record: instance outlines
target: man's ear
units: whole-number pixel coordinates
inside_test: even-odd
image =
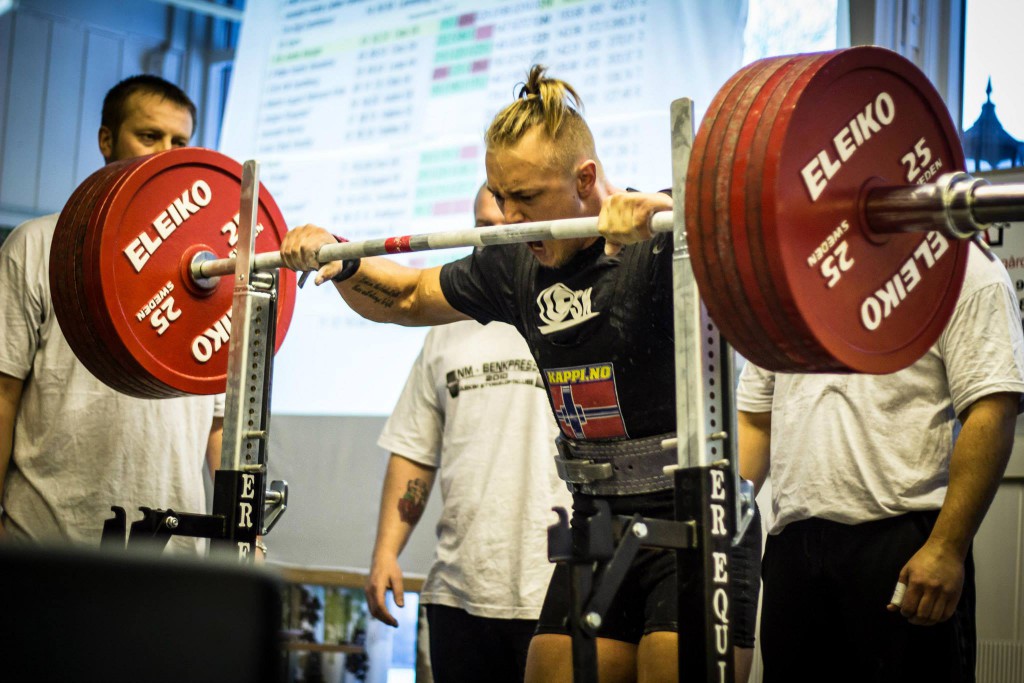
[[[114,137],[109,128],[105,126],[100,126],[98,133],[98,143],[99,149],[105,161],[109,162],[113,155]]]
[[[595,191],[597,180],[597,166],[595,161],[591,159],[587,159],[578,165],[576,171],[577,193],[581,199],[586,199]]]

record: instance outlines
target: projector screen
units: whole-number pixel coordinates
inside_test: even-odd
[[[550,75],[570,82],[581,94],[602,162],[613,185],[655,190],[672,185],[668,114],[673,98],[694,98],[698,121],[717,89],[741,66],[746,3],[667,0],[263,0],[247,4],[222,132],[221,151],[239,160],[259,159],[262,182],[279,205],[290,228],[310,222],[353,240],[466,228],[472,225],[472,199],[484,176],[482,135],[495,113],[510,102],[532,63],[546,64]],[[278,414],[374,415],[390,413],[425,332],[366,322],[348,310],[332,285],[314,288],[311,281],[299,294],[291,328],[275,363],[273,409]],[[405,256],[406,264],[429,268],[467,253],[439,251]]]

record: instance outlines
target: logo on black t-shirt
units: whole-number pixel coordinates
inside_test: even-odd
[[[628,437],[619,404],[613,364],[608,363],[545,370],[555,416],[565,437],[576,439],[603,439],[621,437]]]
[[[572,327],[599,315],[599,311],[592,311],[591,299],[592,287],[586,289],[574,291],[562,283],[558,283],[541,291],[537,298],[540,319],[546,324],[539,326],[538,330],[545,335]]]

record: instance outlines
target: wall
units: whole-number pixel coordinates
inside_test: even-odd
[[[389,454],[375,445],[386,418],[378,417],[307,417],[279,416],[272,419],[269,452],[269,478],[289,481],[289,508],[266,540],[271,560],[288,564],[364,569],[368,567],[375,537],[381,487]],[[405,572],[425,574],[432,559],[435,540],[433,529],[440,512],[440,497],[435,488],[422,518],[399,561]]]
[[[975,541],[978,593],[979,683],[1015,680],[1024,680],[1024,437],[1024,418],[1018,417],[1014,447],[1004,480]],[[1007,267],[1016,288],[1024,313],[1024,231],[1024,222],[998,225],[987,234],[994,251]],[[979,174],[994,184],[1002,182],[1024,182],[1024,172],[1019,168]]]
[[[33,216],[59,211],[74,188],[104,163],[96,145],[102,102],[105,92],[122,78],[144,72],[159,75],[180,85],[198,105],[201,113],[193,143],[215,148],[223,106],[222,80],[230,63],[234,31],[226,22],[167,8],[159,3],[125,0],[80,3],[73,0],[22,0],[16,9],[0,18],[0,225],[14,225]]]
[[[848,0],[850,41],[852,45],[879,45],[893,50],[910,60],[924,72],[936,87],[948,106],[954,122],[959,128],[961,116],[964,12],[964,0]]]

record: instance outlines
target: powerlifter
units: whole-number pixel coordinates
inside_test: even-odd
[[[508,224],[599,215],[599,237],[485,247],[456,262],[421,271],[381,258],[317,264],[317,250],[337,239],[320,227],[307,225],[288,232],[281,249],[285,265],[298,271],[319,268],[316,284],[332,281],[346,303],[366,319],[412,326],[441,324],[471,318],[485,324],[495,319],[513,325],[524,336],[548,386],[551,405],[560,428],[558,468],[573,494],[573,522],[594,513],[597,498],[608,502],[613,514],[673,519],[672,480],[663,474],[663,467],[674,463],[675,455],[659,445],[675,429],[675,403],[671,233],[652,236],[648,226],[653,212],[673,209],[669,195],[619,191],[606,179],[577,93],[568,83],[545,76],[545,68],[534,65],[518,99],[497,114],[485,134],[487,182]],[[677,681],[676,559],[669,551],[641,550],[597,634],[598,672],[602,681]],[[560,564],[551,581],[528,658],[526,680],[533,682],[572,680],[567,568]],[[750,542],[736,552],[735,633],[739,681],[746,680],[753,641],[757,600],[760,532],[756,525],[745,535]],[[586,462],[612,462],[612,475],[596,478]]]

